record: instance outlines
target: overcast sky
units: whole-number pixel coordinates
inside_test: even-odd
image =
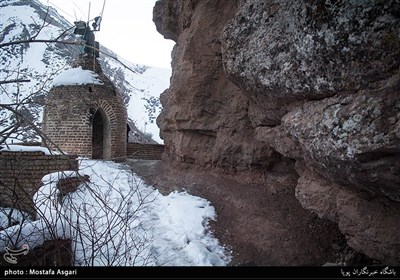
[[[152,20],[152,10],[157,0],[106,0],[100,31],[95,33],[97,42],[110,49],[122,57],[132,62],[165,68],[170,68],[171,57],[171,53],[174,41],[164,39],[162,35],[157,32],[155,25]],[[100,15],[102,11],[104,0],[39,0],[44,4],[52,6],[57,9],[59,13],[72,23],[77,20],[83,20],[87,22],[90,2],[90,19]]]

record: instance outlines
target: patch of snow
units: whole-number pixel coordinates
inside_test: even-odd
[[[157,214],[157,219],[153,219],[154,234],[154,239],[153,248],[158,252],[159,256],[157,260],[157,265],[180,266],[190,266],[194,265],[205,266],[221,266],[226,265],[227,260],[224,256],[224,248],[220,246],[208,228],[208,221],[216,218],[215,210],[208,201],[202,198],[191,195],[185,192],[177,192],[175,191],[166,196],[159,195],[153,209]]]
[[[95,84],[99,85],[103,84],[101,80],[98,77],[97,73],[94,72],[90,70],[83,70],[81,66],[79,66],[79,67],[66,70],[62,72],[54,78],[53,82],[53,86],[74,85]]]
[[[39,146],[33,146],[15,145],[0,145],[0,152],[4,151],[17,152],[42,152],[46,155],[57,155],[61,153],[54,151],[50,150],[47,148]]]
[[[67,195],[60,201],[57,183],[59,179],[78,175],[72,171],[50,173],[43,178],[43,185],[34,196],[34,201],[38,211],[38,220],[27,224],[12,226],[0,232],[0,249],[11,244],[20,247],[25,244],[32,249],[48,240],[56,238],[71,238],[75,252],[75,265],[106,266],[141,266],[145,265],[156,266],[223,266],[229,263],[230,255],[213,235],[208,226],[208,221],[216,219],[215,209],[207,200],[182,192],[173,192],[165,197],[152,187],[147,185],[135,174],[129,171],[127,166],[112,162],[81,159],[79,174],[90,175],[90,183],[79,186],[78,190]]]
[[[50,183],[56,181],[63,179],[76,177],[83,176],[82,174],[75,171],[60,171],[62,172],[58,172],[50,173],[44,176],[42,179],[43,184],[45,185]]]
[[[4,208],[0,207],[0,228],[6,228],[11,224],[17,223],[19,224],[23,223],[27,221],[31,221],[30,213],[29,215],[28,213],[12,208]]]
[[[70,234],[67,227],[63,224],[58,222],[55,224],[49,224],[47,220],[43,219],[35,221],[21,225],[16,225],[8,228],[0,232],[0,249],[2,252],[5,247],[14,247],[19,248],[26,244],[32,249],[41,245],[47,240],[50,240],[58,238],[69,238]]]
[[[95,219],[98,226],[96,236],[102,236],[103,248],[96,248],[101,252],[114,250],[104,243],[105,237],[103,233],[106,226],[105,220],[114,221],[116,225],[113,241],[123,238],[130,244],[134,244],[140,249],[130,248],[129,256],[133,259],[127,262],[126,256],[121,256],[121,260],[124,265],[191,266],[195,265],[208,266],[224,266],[230,261],[230,257],[226,254],[225,248],[220,245],[217,239],[213,236],[208,227],[208,221],[216,219],[215,210],[207,200],[189,194],[185,192],[173,192],[165,197],[152,187],[145,184],[138,176],[123,169],[123,165],[110,162],[98,162],[91,160],[82,160],[80,172],[90,175],[92,190],[82,188],[68,197],[71,209],[86,209],[78,213],[89,212],[91,217],[78,216],[81,222],[80,228],[89,228],[91,218]],[[105,209],[100,201],[107,201],[107,205],[112,209],[118,209],[129,212],[129,217],[123,216],[131,222],[128,226]],[[108,261],[100,256],[95,260],[98,265],[104,265]],[[78,252],[77,260],[82,260],[82,252],[87,252],[91,250],[81,248],[81,253]],[[118,235],[126,235],[127,231],[133,234],[127,238]],[[129,199],[129,207],[121,207]],[[82,243],[90,244],[89,239]],[[108,182],[113,182],[111,186]],[[81,247],[78,243],[77,248]]]

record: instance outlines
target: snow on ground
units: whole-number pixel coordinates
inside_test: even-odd
[[[107,265],[118,266],[224,266],[230,262],[230,254],[213,235],[208,226],[208,221],[217,219],[212,205],[205,199],[191,195],[185,192],[173,192],[165,197],[152,187],[147,185],[135,174],[129,171],[127,166],[111,162],[82,159],[79,174],[90,175],[90,183],[86,185],[82,184],[77,191],[69,194],[59,203],[58,192],[56,182],[61,178],[78,175],[73,172],[62,172],[46,175],[43,179],[44,186],[35,194],[35,202],[41,214],[36,221],[24,226],[22,232],[25,236],[20,237],[17,245],[21,246],[26,243],[32,248],[50,237],[49,233],[72,238],[75,251],[75,265],[103,266]],[[7,245],[5,237],[17,231],[19,225],[0,232],[0,248]],[[44,221],[52,224],[55,231],[46,230]],[[42,231],[42,241],[37,234],[32,236],[32,232]]]

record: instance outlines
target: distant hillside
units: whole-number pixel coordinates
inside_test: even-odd
[[[46,94],[52,85],[52,79],[60,72],[69,68],[81,51],[79,46],[59,44],[32,43],[9,46],[0,49],[0,72],[1,80],[8,80],[20,78],[29,79],[28,83],[2,85],[2,91],[0,95],[0,102],[4,104],[19,102],[27,97],[30,102],[20,108],[27,117],[40,126],[42,121],[43,106]],[[123,95],[128,111],[128,115],[132,122],[132,130],[131,139],[136,141],[151,136],[157,143],[162,143],[155,120],[161,109],[159,96],[169,85],[170,70],[136,64],[125,60],[105,47],[101,46],[100,62],[106,75],[112,80]],[[72,25],[53,8],[45,6],[36,0],[3,0],[0,4],[0,31],[0,43],[21,40],[26,40],[34,36],[38,39],[55,39],[66,30],[72,29],[61,38],[69,41],[77,39],[73,33]],[[37,140],[36,134],[28,128],[14,136],[21,140]],[[0,127],[16,121],[8,112],[0,111]],[[116,58],[124,63],[126,68],[111,57]]]

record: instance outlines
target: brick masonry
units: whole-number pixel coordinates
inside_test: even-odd
[[[103,73],[99,64],[96,59],[94,62],[90,59],[83,59],[78,64],[84,69],[94,70],[99,76],[103,84],[101,85],[92,84],[80,85],[68,85],[53,87],[47,95],[44,112],[43,129],[46,135],[62,150],[68,153],[91,158],[96,158],[111,159],[117,161],[123,161],[126,155],[126,149],[127,111],[121,95],[107,77]],[[93,139],[99,136],[103,139],[100,145],[94,144]],[[103,133],[98,131],[99,124],[98,119],[102,120],[100,127],[103,127]],[[96,152],[99,145],[102,152]]]
[[[75,177],[70,177],[62,179],[59,180],[57,184],[57,188],[59,191],[59,196],[58,198],[61,202],[65,195],[66,195],[72,192],[75,192],[82,183],[86,183],[90,182],[90,178],[87,174],[83,176]]]
[[[4,151],[0,153],[0,207],[13,207],[27,212],[33,214],[35,213],[33,206],[33,196],[41,186],[41,179],[47,174],[55,172],[69,170],[78,171],[78,164],[77,157],[73,155],[46,155],[42,152],[14,152]]]
[[[4,151],[0,153],[0,207],[14,207],[27,212],[34,214],[33,203],[33,195],[41,186],[41,180],[47,174],[55,172],[71,170],[78,171],[78,161],[76,155],[46,155],[42,152],[16,152]],[[126,153],[127,157],[134,159],[155,160],[160,160],[164,151],[164,145],[152,144],[128,143]],[[64,181],[60,179],[59,186],[61,196],[74,190],[77,186],[75,181],[89,181],[89,178],[71,178]]]
[[[42,177],[50,173],[69,170],[78,171],[78,163],[77,156],[73,155],[46,155],[42,152],[14,152],[4,151],[0,153],[0,207],[12,207],[29,213],[34,216],[35,210],[33,200],[33,196],[42,185]],[[28,255],[21,255],[17,256],[17,266],[69,266],[73,265],[73,253],[71,245],[71,240],[57,239],[55,240],[46,240],[44,244],[29,251]],[[62,197],[68,193],[76,190],[80,183],[89,181],[89,176],[82,177],[71,177],[59,180],[57,186],[60,192],[58,198],[61,202]],[[0,266],[9,266],[10,264],[3,257],[0,257]],[[3,256],[6,252],[0,252],[0,256]],[[19,248],[9,248],[12,249],[21,249]]]
[[[161,160],[162,155],[164,151],[164,145],[156,144],[150,144],[132,143],[128,143],[127,146],[127,157],[133,159],[155,160]]]

